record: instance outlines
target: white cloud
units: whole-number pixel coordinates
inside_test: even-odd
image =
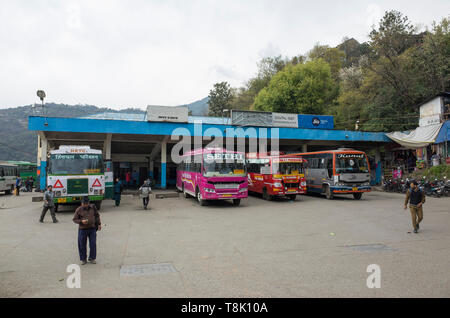
[[[132,0],[80,0],[60,1],[0,0],[0,107],[9,107],[37,102],[36,89],[44,89],[48,96],[47,101],[71,104],[82,103],[114,107],[143,107],[148,104],[167,105],[183,104],[205,97],[215,82],[226,80],[234,86],[239,86],[256,73],[256,62],[263,57],[276,55],[291,56],[307,52],[317,42],[334,46],[340,43],[345,35],[362,41],[366,40],[370,29],[367,25],[368,18],[375,20],[378,13],[390,9],[397,9],[409,15],[412,21],[429,25],[433,19],[438,20],[449,10],[448,0],[437,0],[431,5],[403,0],[397,2],[368,0],[329,1],[269,0],[230,0],[224,1],[202,0]]]

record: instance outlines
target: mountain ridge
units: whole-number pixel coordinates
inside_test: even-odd
[[[44,109],[39,105],[27,105],[0,109],[0,134],[2,137],[0,140],[0,161],[11,160],[17,160],[35,162],[37,151],[37,133],[33,131],[28,130],[28,116],[40,116],[45,115],[51,117],[83,117],[107,112],[112,113],[129,113],[142,114],[147,111],[137,108],[128,108],[120,110],[92,105],[74,105],[51,103],[46,103]],[[199,116],[205,114],[205,109],[207,110],[207,106],[208,97],[202,99],[189,104],[179,106],[188,106],[190,114]]]

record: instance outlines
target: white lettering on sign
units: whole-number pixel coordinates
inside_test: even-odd
[[[273,113],[272,113],[272,125],[276,127],[298,128],[298,115],[296,114]]]
[[[337,154],[337,158],[339,159],[346,158],[364,158],[364,154]]]
[[[224,160],[239,160],[243,161],[244,157],[243,154],[239,153],[216,153],[212,154],[206,154],[205,160],[207,161]]]

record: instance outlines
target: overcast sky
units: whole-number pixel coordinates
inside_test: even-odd
[[[386,10],[395,9],[404,13],[415,23],[424,27],[450,13],[450,0],[407,1],[325,0],[312,1],[292,0],[224,0],[220,1],[192,0],[167,1],[133,0],[89,0],[85,1],[65,0],[0,0],[0,108],[25,105],[37,102],[36,91],[43,88],[47,94],[47,102],[71,104],[91,104],[116,108],[138,107],[143,108],[147,105],[176,105],[189,103],[207,96],[213,84],[220,81],[228,81],[234,87],[240,86],[256,72],[256,62],[264,57],[277,55],[290,56],[306,53],[316,42],[336,46],[346,36],[365,42],[372,25],[377,22]]]

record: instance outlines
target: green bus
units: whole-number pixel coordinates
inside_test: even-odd
[[[36,182],[37,178],[37,165],[38,164],[25,161],[7,161],[7,163],[13,165],[17,166],[18,170],[18,172],[22,180],[24,180],[29,177],[32,177]]]
[[[99,150],[92,149],[88,146],[60,146],[58,150],[54,150],[50,151],[49,162],[47,173],[47,185],[52,185],[55,196],[55,210],[57,210],[59,205],[64,205],[79,204],[83,196],[88,196],[91,202],[95,204],[98,210],[100,209],[102,201],[105,197],[105,186],[106,180],[102,152]]]

